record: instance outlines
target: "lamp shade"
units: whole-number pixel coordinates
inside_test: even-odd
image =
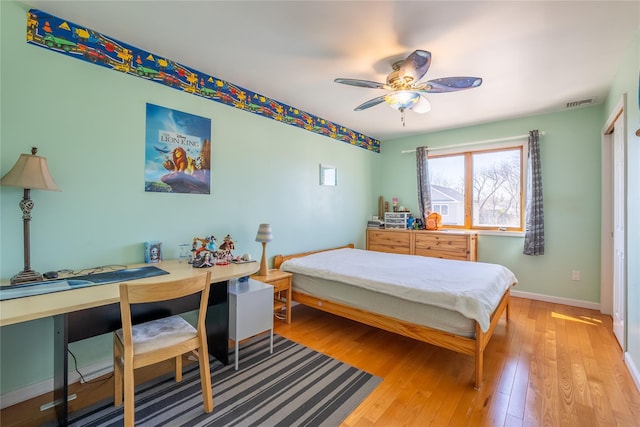
[[[54,191],[61,191],[51,176],[47,165],[46,158],[35,155],[38,150],[34,147],[31,155],[22,153],[17,161],[10,171],[1,178],[0,185],[17,187],[25,189],[36,189]]]
[[[258,242],[270,242],[273,238],[271,225],[269,224],[260,224],[259,227],[255,240]]]

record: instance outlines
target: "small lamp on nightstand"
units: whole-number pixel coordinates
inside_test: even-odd
[[[268,271],[266,255],[266,244],[272,240],[272,229],[270,224],[260,224],[255,240],[262,243],[262,256],[260,265],[260,269],[258,273],[261,276],[268,276]]]

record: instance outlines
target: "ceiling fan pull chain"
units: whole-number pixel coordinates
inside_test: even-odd
[[[401,114],[401,118],[402,126],[405,127],[405,109],[403,108],[400,109]]]

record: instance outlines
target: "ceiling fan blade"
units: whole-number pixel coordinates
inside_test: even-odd
[[[398,70],[398,76],[405,81],[411,83],[411,82],[416,83],[424,76],[430,67],[431,59],[431,53],[424,50],[416,50],[403,61]]]
[[[361,111],[368,108],[375,106],[385,101],[386,94],[372,99],[363,103],[355,108],[354,111]]]
[[[424,83],[425,87],[419,89],[421,92],[434,93],[450,92],[468,89],[477,87],[482,84],[482,78],[476,77],[448,77],[438,79],[430,80]]]
[[[333,82],[355,86],[369,88],[374,88],[381,89],[385,88],[385,84],[366,80],[353,79],[341,78],[336,78]]]
[[[413,112],[418,113],[425,113],[431,110],[431,105],[429,101],[425,96],[421,95],[418,101],[411,107],[410,108]]]

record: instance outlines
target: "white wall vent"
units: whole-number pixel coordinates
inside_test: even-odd
[[[574,108],[591,105],[595,103],[596,99],[596,97],[591,97],[593,98],[589,98],[576,101],[567,102],[566,104],[566,108]]]

